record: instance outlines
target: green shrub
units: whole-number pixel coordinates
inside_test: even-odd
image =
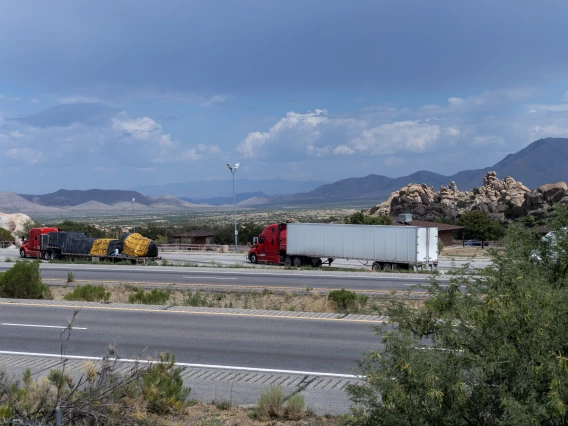
[[[183,380],[181,376],[183,369],[175,366],[175,356],[168,353],[160,354],[160,360],[150,367],[148,369],[143,376],[143,388],[142,392],[144,400],[148,402],[148,410],[157,414],[165,414],[171,410],[176,411],[184,407],[187,398],[191,390],[189,387],[183,388]]]
[[[271,385],[269,389],[264,389],[261,393],[260,398],[255,409],[256,417],[261,420],[266,420],[272,418],[281,418],[284,413],[284,393],[282,387]]]
[[[74,274],[70,271],[68,271],[67,276],[67,282],[70,283],[75,281]]]
[[[290,420],[300,420],[306,413],[305,403],[305,399],[303,395],[298,393],[296,394],[290,395],[286,401],[285,410],[284,408],[285,413],[285,417]]]
[[[337,311],[344,312],[351,310],[358,305],[358,298],[355,292],[345,290],[346,289],[334,290],[328,293],[328,299],[333,302]]]
[[[133,294],[129,295],[129,302],[133,304],[164,304],[169,298],[170,292],[157,289],[153,289],[149,292],[145,292],[144,290],[140,290]]]
[[[193,295],[191,291],[188,291],[187,296],[183,300],[183,305],[195,307],[202,307],[200,306],[208,307],[212,307],[214,303],[210,303],[205,295],[201,295],[200,291],[196,291]]]
[[[1,227],[0,228],[0,241],[14,241],[14,238],[11,233],[7,230]]]
[[[84,286],[78,286],[71,292],[65,295],[64,299],[68,301],[77,301],[100,302],[107,302],[110,298],[110,292],[106,291],[106,289],[103,285],[96,286],[88,284]]]
[[[30,262],[18,260],[12,268],[3,273],[0,273],[0,296],[8,298],[37,299],[51,299],[52,297],[49,287],[44,284],[41,280],[38,261]]]

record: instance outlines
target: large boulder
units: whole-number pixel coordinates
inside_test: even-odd
[[[0,213],[0,227],[6,229],[13,235],[15,244],[19,247],[20,243],[20,238],[24,233],[24,228],[27,223],[33,221],[30,217],[24,214],[20,213],[10,214]]]
[[[538,187],[538,191],[543,195],[545,200],[549,203],[556,203],[560,201],[566,194],[568,190],[567,184],[564,182],[559,182],[552,184],[548,184],[542,185]]]

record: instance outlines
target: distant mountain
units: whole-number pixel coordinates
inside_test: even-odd
[[[324,185],[308,192],[272,198],[270,203],[283,205],[292,204],[308,205],[313,204],[324,204],[342,202],[371,202],[375,203],[388,197],[392,192],[400,189],[410,183],[425,183],[436,188],[442,185],[447,185],[454,180],[460,190],[466,190],[483,185],[483,178],[488,171],[495,171],[500,179],[510,175],[531,189],[546,183],[555,183],[559,181],[568,181],[568,138],[548,138],[536,141],[515,154],[510,154],[495,165],[483,169],[465,170],[450,176],[446,176],[427,171],[419,171],[407,176],[395,178],[371,174],[365,177],[344,179],[331,184]]]
[[[233,190],[232,179],[215,181],[206,181],[186,182],[158,185],[138,186],[132,189],[149,196],[158,196],[164,194],[169,194],[187,200],[211,199],[213,197],[231,197],[231,204]],[[261,192],[271,196],[310,191],[328,182],[318,180],[298,181],[279,179],[267,179],[263,180],[251,179],[241,179],[237,173],[235,180],[235,190],[239,193],[248,193]]]
[[[192,199],[184,197],[179,197],[179,199],[195,204],[205,204],[215,206],[225,205],[228,204],[233,205],[233,196],[228,197],[203,198],[201,199]],[[239,193],[235,195],[235,199],[237,203],[239,203],[253,199],[257,198],[262,199],[268,199],[272,197],[261,192],[247,192],[245,193]]]
[[[102,190],[98,189],[84,190],[68,190],[62,189],[53,193],[42,195],[34,195],[20,194],[21,197],[33,203],[45,206],[68,207],[75,206],[86,203],[90,201],[94,201],[108,205],[113,205],[119,202],[127,202],[131,203],[134,197],[136,203],[144,205],[150,205],[152,200],[138,192],[134,191],[114,190]]]

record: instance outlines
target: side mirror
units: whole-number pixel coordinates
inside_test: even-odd
[[[253,237],[253,241],[252,243],[253,245],[257,245],[258,243],[258,237]]]

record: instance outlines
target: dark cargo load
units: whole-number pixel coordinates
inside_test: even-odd
[[[122,250],[123,244],[122,240],[112,240],[109,242],[108,249],[108,253],[107,251],[108,256],[114,256],[116,252],[118,249],[118,253],[122,253]]]

